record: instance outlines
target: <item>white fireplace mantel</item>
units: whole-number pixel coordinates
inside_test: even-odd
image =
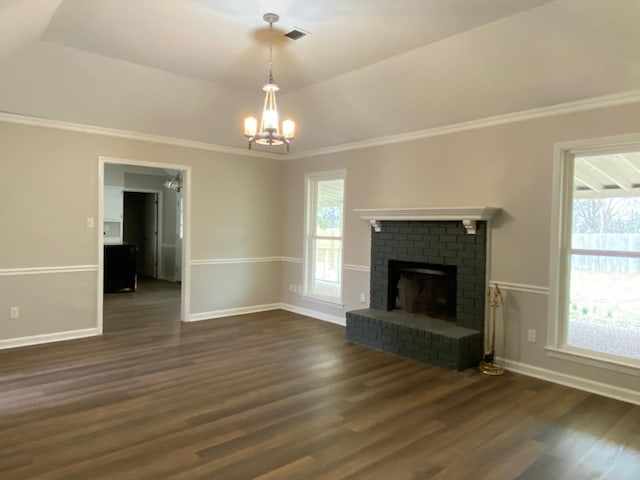
[[[501,209],[494,207],[459,207],[455,208],[445,207],[435,207],[433,208],[411,208],[389,209],[355,209],[354,211],[360,215],[363,220],[368,220],[376,232],[381,232],[381,221],[461,221],[466,229],[468,234],[476,234],[476,222],[479,220],[489,220]]]

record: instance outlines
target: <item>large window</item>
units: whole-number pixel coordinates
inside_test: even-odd
[[[559,292],[557,305],[558,323],[557,345],[563,349],[583,355],[633,364],[640,362],[640,147],[631,151],[565,152],[562,161],[563,180],[560,187],[564,190],[560,219],[560,239]]]
[[[305,263],[305,294],[311,296],[335,302],[340,302],[342,297],[342,258],[343,236],[343,212],[345,171],[337,171],[306,175],[306,220]]]

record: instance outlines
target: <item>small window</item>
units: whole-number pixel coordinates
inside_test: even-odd
[[[306,220],[305,263],[305,294],[311,296],[336,302],[342,301],[342,261],[343,239],[343,216],[345,172],[339,171],[308,175],[306,179]]]
[[[587,154],[569,152],[564,158],[565,190],[562,220],[560,225],[561,249],[558,304],[559,331],[559,347],[597,357],[616,357],[623,361],[640,362],[640,226],[640,150],[632,152]]]

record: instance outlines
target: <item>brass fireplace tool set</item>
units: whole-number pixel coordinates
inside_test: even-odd
[[[504,300],[501,292],[497,284],[496,284],[488,289],[488,303],[490,311],[486,333],[490,340],[489,350],[484,352],[483,359],[480,363],[479,368],[481,372],[487,375],[496,376],[504,374],[504,369],[495,363],[495,343],[496,321],[496,315],[497,309],[504,306]]]

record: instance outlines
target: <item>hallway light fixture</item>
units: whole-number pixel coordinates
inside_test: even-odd
[[[269,25],[270,32],[269,43],[269,72],[268,83],[263,86],[263,90],[265,94],[264,106],[260,123],[260,130],[257,132],[257,119],[252,116],[245,118],[244,123],[244,134],[248,139],[248,148],[251,149],[253,143],[269,146],[275,146],[286,145],[286,150],[289,152],[290,141],[294,139],[295,135],[295,123],[289,119],[285,120],[282,124],[282,130],[280,129],[279,120],[276,102],[276,93],[280,88],[274,83],[272,71],[272,50],[273,24],[279,20],[279,15],[272,13],[267,13],[262,17]]]
[[[176,177],[166,180],[163,184],[165,188],[179,192],[180,192],[182,187],[181,182],[180,176],[176,176]]]

